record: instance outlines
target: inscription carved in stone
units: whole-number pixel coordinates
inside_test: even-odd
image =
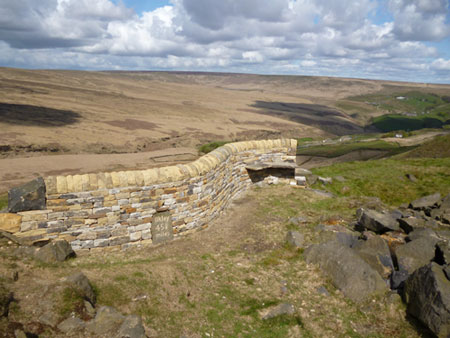
[[[163,212],[157,213],[153,216],[153,220],[151,228],[152,240],[154,244],[162,243],[173,239],[172,219],[170,211]]]

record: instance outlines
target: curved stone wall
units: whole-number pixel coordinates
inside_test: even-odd
[[[280,139],[231,143],[219,148],[191,163],[145,170],[127,171],[79,175],[53,176],[45,178],[47,198],[46,210],[19,212],[22,218],[19,237],[32,239],[59,238],[68,240],[75,250],[118,245],[127,246],[139,242],[160,242],[205,226],[225,208],[231,200],[253,184],[245,166],[255,162],[295,162],[296,139]],[[159,220],[164,218],[170,225],[169,232]]]

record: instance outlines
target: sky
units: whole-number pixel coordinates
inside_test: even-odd
[[[450,23],[449,0],[154,0],[0,0],[0,66],[36,69],[127,70],[161,70],[204,71],[269,74],[332,76],[450,84]]]

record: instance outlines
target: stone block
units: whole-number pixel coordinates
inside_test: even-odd
[[[96,174],[91,173],[90,175],[89,173],[89,190],[97,190],[99,188],[98,185],[98,179]]]
[[[130,233],[129,238],[130,236],[130,241],[133,241],[131,242],[137,241],[142,239],[142,232],[140,231],[135,231],[137,232]]]
[[[11,213],[0,213],[0,229],[8,232],[13,233],[20,231],[21,226],[22,216],[17,214]]]
[[[89,175],[87,174],[83,174],[85,175],[81,175],[82,190],[80,191],[88,191],[90,190],[89,181]]]
[[[81,175],[73,175],[73,183],[74,191],[77,192],[83,191],[82,186],[82,180]]]
[[[118,172],[111,172],[110,175],[111,175],[112,185],[114,188],[119,188],[120,186],[120,177]]]
[[[44,179],[45,183],[47,194],[56,194],[57,192],[56,181],[56,177],[54,176],[50,176]]]
[[[119,180],[120,187],[125,187],[129,186],[128,183],[128,179],[127,172],[123,171],[119,171],[121,172],[118,172]]]

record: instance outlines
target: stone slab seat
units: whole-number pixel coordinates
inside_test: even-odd
[[[258,171],[266,169],[294,169],[298,168],[298,164],[291,162],[283,162],[279,161],[281,162],[255,162],[247,164],[245,168],[248,170]]]

